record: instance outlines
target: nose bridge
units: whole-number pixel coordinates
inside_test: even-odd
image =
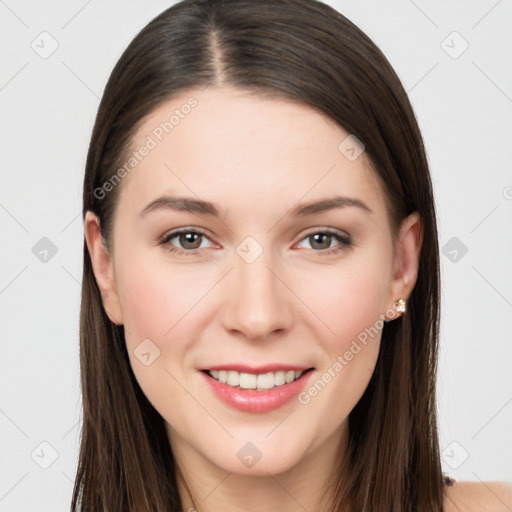
[[[291,313],[289,299],[289,292],[279,278],[279,272],[271,250],[266,250],[253,239],[248,238],[237,247],[236,252],[233,256],[233,268],[228,277],[228,295],[224,320],[226,329],[243,332],[248,338],[264,338],[274,331],[289,328],[291,321]]]

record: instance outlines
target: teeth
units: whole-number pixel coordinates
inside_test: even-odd
[[[259,389],[270,389],[274,387],[275,385],[275,378],[274,373],[270,372],[265,374],[261,374],[257,376],[257,386],[255,386]]]
[[[242,389],[256,389],[260,390],[271,389],[276,386],[280,386],[298,379],[303,373],[303,371],[283,371],[271,372],[257,375],[248,373],[240,373],[236,371],[216,370],[207,371],[210,376],[219,381],[233,387],[239,387]]]
[[[240,375],[239,373],[239,382],[240,388],[245,389],[256,389],[257,385],[257,375],[245,373],[241,373]]]
[[[234,371],[228,371],[227,381],[226,382],[228,385],[236,387],[240,384],[240,375],[238,372]]]
[[[276,387],[277,386],[285,384],[286,380],[284,371],[279,371],[275,373],[274,383]]]

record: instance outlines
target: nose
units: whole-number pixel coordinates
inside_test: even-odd
[[[293,322],[292,300],[294,296],[290,288],[283,271],[279,271],[282,267],[277,267],[265,251],[254,261],[249,264],[236,254],[234,256],[234,267],[226,278],[226,298],[223,321],[226,330],[243,336],[250,340],[261,341],[269,338],[272,334],[280,332],[281,335],[289,330]]]

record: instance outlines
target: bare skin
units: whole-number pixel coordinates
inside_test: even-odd
[[[166,421],[170,444],[200,512],[279,510],[285,512],[326,510],[328,499],[320,490],[345,453],[348,431],[348,416],[368,385],[379,351],[383,317],[391,321],[399,315],[392,307],[396,300],[409,297],[416,281],[422,240],[421,221],[415,212],[404,220],[394,249],[383,190],[364,153],[352,162],[337,147],[350,134],[309,107],[286,100],[249,97],[238,90],[224,89],[190,90],[158,106],[145,120],[131,146],[139,149],[172,112],[194,97],[198,105],[152,148],[123,180],[114,217],[113,237],[108,252],[101,242],[98,219],[89,211],[85,223],[86,239],[107,314],[114,323],[123,324],[133,370],[144,393]],[[365,329],[376,325],[379,330],[307,405],[295,399],[276,409],[265,413],[241,412],[220,401],[205,384],[204,367],[241,362],[256,366],[276,362],[315,367],[309,378],[311,383],[322,377]],[[161,207],[141,213],[152,201],[164,195],[183,196],[217,203],[221,217]],[[368,207],[346,206],[299,217],[289,213],[299,204],[317,201],[336,195],[358,199]],[[147,338],[160,353],[148,367],[142,364],[133,351]],[[250,441],[262,455],[256,464],[248,468],[236,454]],[[334,236],[315,242],[313,235],[327,231],[352,240],[348,246]],[[239,247],[262,252],[250,263],[237,252]],[[185,512],[194,506],[185,489],[179,486]],[[197,239],[167,236],[184,227]]]
[[[463,481],[455,483],[452,487],[447,488],[445,503],[445,512],[510,512],[512,509],[512,484],[508,482],[476,482]]]

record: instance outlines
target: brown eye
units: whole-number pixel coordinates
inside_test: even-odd
[[[320,255],[325,255],[335,253],[351,246],[352,244],[351,237],[340,233],[329,231],[315,231],[317,232],[312,232],[304,237],[301,242],[307,240],[311,248]],[[333,246],[332,245],[333,239],[339,242]]]
[[[194,255],[199,253],[198,249],[209,247],[206,246],[201,247],[204,241],[208,241],[211,242],[205,234],[194,230],[181,230],[179,231],[175,231],[166,235],[160,240],[160,244],[166,246],[170,252],[187,255]]]
[[[329,234],[321,233],[317,233],[309,236],[311,246],[316,249],[324,250],[330,248],[331,243],[333,236]]]
[[[178,235],[179,242],[184,249],[189,249],[191,250],[199,248],[201,244],[201,239],[203,235],[195,232],[186,232]]]

